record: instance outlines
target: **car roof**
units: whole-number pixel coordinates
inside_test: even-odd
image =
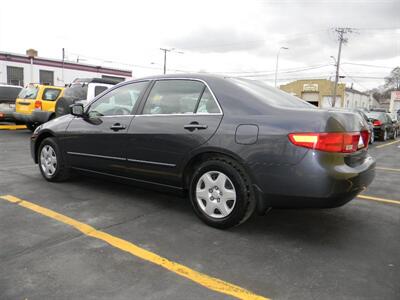
[[[18,88],[22,89],[22,87],[17,85],[2,84],[0,82],[0,87],[7,87]]]

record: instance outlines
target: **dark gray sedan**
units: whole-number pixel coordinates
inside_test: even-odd
[[[299,99],[256,81],[195,74],[158,76],[121,83],[98,96],[85,107],[81,104],[75,104],[72,108],[72,114],[58,118],[40,126],[33,134],[31,146],[33,159],[37,163],[44,178],[49,181],[61,181],[67,179],[73,171],[95,174],[116,180],[164,189],[187,192],[196,214],[207,224],[220,228],[226,228],[242,223],[256,211],[262,214],[270,208],[325,208],[341,206],[352,199],[370,184],[374,177],[375,160],[368,154],[369,131],[358,115],[348,112],[323,111]]]

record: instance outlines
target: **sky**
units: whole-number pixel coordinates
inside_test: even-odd
[[[31,1],[16,0],[3,2],[0,7],[0,51],[24,54],[29,47],[38,50],[40,57],[61,59],[63,47],[68,60],[91,64],[121,68],[132,70],[134,78],[163,73],[163,53],[160,48],[175,49],[167,53],[167,73],[194,72],[206,72],[261,80],[273,86],[277,57],[279,51],[278,85],[299,79],[319,78],[334,79],[335,71],[335,60],[338,50],[337,27],[349,27],[353,30],[345,35],[348,41],[343,47],[342,52],[340,75],[345,77],[340,81],[361,91],[380,86],[393,68],[400,65],[400,0],[243,0],[239,1],[212,0],[194,1],[190,0],[102,1],[61,1],[57,0]]]

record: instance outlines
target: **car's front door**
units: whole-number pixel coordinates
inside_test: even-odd
[[[140,99],[148,85],[148,81],[143,81],[124,85],[112,90],[100,98],[93,101],[86,110],[85,117],[77,117],[73,119],[67,129],[63,142],[69,164],[74,167],[89,170],[113,174],[119,174],[126,163],[126,155],[127,137],[129,126],[134,117],[135,112]]]
[[[217,129],[222,118],[222,112],[215,97],[205,83],[197,80],[179,79],[164,79],[155,81],[145,101],[141,106],[142,113],[137,115],[130,126],[127,153],[129,172],[131,177],[167,185],[180,185],[179,171],[185,159],[192,150],[207,142]]]

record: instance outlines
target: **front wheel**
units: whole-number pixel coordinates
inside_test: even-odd
[[[235,226],[244,222],[251,216],[255,209],[255,202],[250,180],[240,165],[236,162],[230,159],[222,157],[214,157],[199,165],[194,172],[191,179],[190,188],[190,197],[191,203],[195,212],[200,219],[207,224],[214,227],[223,229]]]
[[[46,138],[41,142],[38,153],[38,163],[40,171],[43,177],[48,181],[52,182],[63,181],[67,180],[70,176],[69,170],[65,164],[62,157],[61,152],[54,138]]]

